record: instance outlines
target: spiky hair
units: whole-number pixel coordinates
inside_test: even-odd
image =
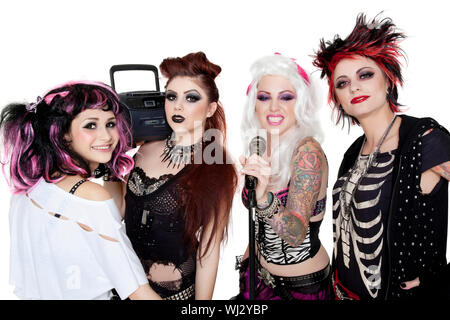
[[[361,13],[357,16],[355,27],[348,37],[343,40],[337,34],[332,41],[326,41],[321,38],[319,48],[314,57],[313,65],[321,69],[321,78],[327,76],[329,87],[328,103],[333,102],[336,106],[336,102],[333,79],[333,73],[340,60],[357,55],[369,58],[375,61],[389,80],[390,87],[388,97],[390,108],[395,112],[400,111],[399,107],[400,105],[397,101],[398,96],[397,85],[403,85],[403,79],[401,71],[400,57],[406,59],[405,54],[398,44],[406,37],[403,33],[398,31],[390,18],[378,19],[379,14],[369,23],[367,23],[365,14]]]

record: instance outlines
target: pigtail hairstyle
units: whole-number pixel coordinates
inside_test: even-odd
[[[329,86],[328,101],[335,108],[338,103],[335,96],[335,90],[333,80],[333,73],[338,62],[343,59],[351,59],[353,55],[358,55],[372,59],[381,69],[389,81],[389,90],[387,97],[390,107],[393,112],[400,112],[401,105],[398,101],[398,94],[397,85],[403,85],[403,80],[399,58],[406,58],[403,50],[399,47],[399,43],[406,37],[402,32],[398,32],[395,25],[390,18],[377,19],[378,15],[369,23],[366,22],[366,18],[364,14],[360,13],[357,18],[355,27],[348,37],[343,40],[337,34],[332,41],[325,41],[321,39],[318,52],[315,53],[313,65],[321,69],[321,78],[327,77]],[[339,107],[336,124],[342,119],[349,117],[343,111],[341,107]],[[355,117],[351,117],[352,123],[358,123]]]
[[[4,175],[6,166],[9,162],[10,187],[14,193],[26,193],[42,178],[49,183],[59,182],[65,175],[79,175],[85,178],[90,178],[92,173],[87,162],[70,148],[69,142],[64,139],[65,134],[69,132],[72,121],[78,114],[87,109],[100,109],[113,112],[116,118],[116,124],[119,135],[119,140],[110,160],[106,165],[110,172],[110,177],[122,179],[122,176],[129,172],[134,164],[133,159],[124,153],[131,148],[132,138],[131,131],[125,115],[125,108],[119,101],[118,97],[113,90],[104,84],[97,82],[80,81],[67,83],[50,90],[42,99],[38,98],[37,102],[26,105],[14,103],[7,106],[3,109],[0,118],[0,128],[4,146],[4,153],[2,163]]]
[[[217,102],[217,108],[214,114],[206,119],[205,128],[206,135],[208,129],[216,129],[220,131],[223,137],[222,141],[214,141],[215,144],[220,146],[223,157],[221,163],[206,164],[203,159],[201,164],[191,164],[189,169],[184,176],[181,182],[184,190],[185,215],[184,219],[185,223],[184,241],[191,250],[197,250],[197,243],[202,243],[206,240],[206,246],[199,248],[198,256],[202,258],[208,251],[217,233],[222,234],[221,240],[226,238],[232,202],[237,184],[237,171],[228,157],[225,146],[226,124],[224,111],[219,101],[219,93],[214,79],[221,71],[221,67],[210,62],[202,51],[189,54],[180,58],[170,58],[164,59],[160,66],[161,73],[168,79],[167,83],[177,76],[190,77],[204,89],[210,102]],[[203,138],[203,149],[212,143],[205,134]],[[205,239],[204,231],[207,226],[211,226],[209,239]]]

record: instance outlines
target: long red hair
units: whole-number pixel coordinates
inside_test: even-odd
[[[216,144],[221,150],[223,157],[218,163],[208,164],[203,161],[199,164],[191,164],[181,181],[184,193],[185,214],[184,218],[185,222],[184,240],[191,250],[200,250],[198,254],[201,259],[207,253],[217,235],[220,240],[226,239],[232,203],[238,180],[236,169],[228,157],[225,146],[226,136],[226,121],[224,111],[219,101],[219,93],[214,80],[221,70],[220,66],[211,63],[203,52],[189,54],[180,58],[170,58],[164,59],[160,66],[161,73],[168,78],[168,84],[174,77],[181,76],[194,78],[208,95],[209,102],[217,102],[217,109],[213,115],[205,120],[205,133],[210,129],[218,129],[222,134],[222,141],[204,141],[203,146],[206,147],[212,143]],[[209,239],[205,239],[205,232],[201,232],[207,227],[211,227]],[[204,244],[206,240],[206,245],[198,247],[198,243]],[[196,237],[199,232],[199,238]]]

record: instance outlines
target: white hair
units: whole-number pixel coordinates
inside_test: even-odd
[[[250,69],[252,76],[252,82],[247,93],[247,101],[244,108],[244,114],[241,126],[241,132],[244,143],[245,152],[248,156],[248,149],[249,143],[252,138],[248,133],[263,129],[256,116],[255,109],[258,83],[265,75],[278,75],[283,76],[288,79],[296,90],[296,102],[294,112],[296,120],[296,125],[283,135],[278,146],[272,146],[271,151],[271,158],[272,174],[269,186],[282,185],[287,185],[290,178],[290,163],[294,150],[300,141],[310,136],[321,142],[323,137],[322,131],[318,117],[319,108],[314,90],[314,86],[308,73],[305,71],[304,75],[308,80],[298,73],[300,68],[291,58],[276,54],[261,58],[254,62]]]

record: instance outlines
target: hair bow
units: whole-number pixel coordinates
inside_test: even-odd
[[[26,109],[29,113],[30,112],[36,113],[37,109],[37,105],[43,100],[39,95],[36,100],[36,102],[33,102],[26,105]]]

